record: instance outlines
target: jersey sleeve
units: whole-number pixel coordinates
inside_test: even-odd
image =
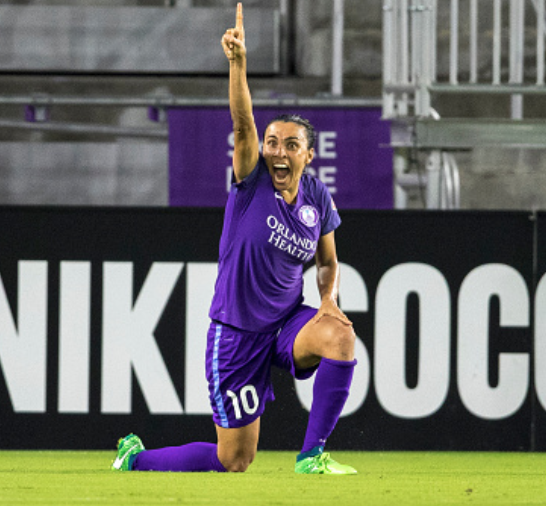
[[[341,223],[338,211],[332,196],[331,195],[325,185],[320,185],[319,187],[321,191],[322,216],[321,231],[321,235],[325,235],[338,228]]]

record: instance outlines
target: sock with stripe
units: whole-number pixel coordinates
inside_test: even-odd
[[[184,472],[206,472],[211,471],[226,472],[226,470],[217,457],[217,444],[197,442],[181,446],[172,447],[168,447],[152,450],[145,450],[136,455],[132,463],[132,470],[139,471],[161,471]]]

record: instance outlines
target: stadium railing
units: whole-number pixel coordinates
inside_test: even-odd
[[[395,206],[401,208],[406,207],[408,190],[417,187],[425,187],[427,208],[455,208],[459,206],[459,176],[453,151],[485,146],[525,148],[546,148],[546,123],[543,118],[525,119],[524,114],[524,95],[546,94],[545,77],[545,0],[494,0],[486,3],[475,0],[450,0],[448,16],[440,15],[438,0],[383,0],[383,117],[391,121],[391,145],[395,150]],[[446,96],[453,95],[505,96],[510,98],[510,118],[451,118],[441,117],[432,105]],[[413,175],[411,169],[418,157],[415,152],[426,153],[426,174]],[[449,33],[449,41],[446,45],[438,34]],[[449,69],[439,69],[439,62],[449,61]],[[442,24],[445,17],[449,19],[446,27]],[[527,55],[534,52],[534,59]]]

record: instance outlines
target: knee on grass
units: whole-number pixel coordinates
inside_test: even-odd
[[[226,461],[222,463],[225,468],[227,472],[245,472],[253,461],[253,459],[245,458],[234,458]]]
[[[227,472],[245,472],[253,461],[255,457],[255,452],[251,452],[245,451],[239,452],[229,452],[221,457],[221,462]]]

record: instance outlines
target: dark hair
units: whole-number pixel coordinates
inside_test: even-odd
[[[285,114],[287,113],[278,115],[274,118],[268,123],[264,132],[264,137],[267,129],[272,123],[279,122],[290,123],[294,123],[305,128],[306,133],[307,141],[307,149],[310,149],[314,147],[316,139],[316,132],[312,124],[308,120],[297,114]]]

